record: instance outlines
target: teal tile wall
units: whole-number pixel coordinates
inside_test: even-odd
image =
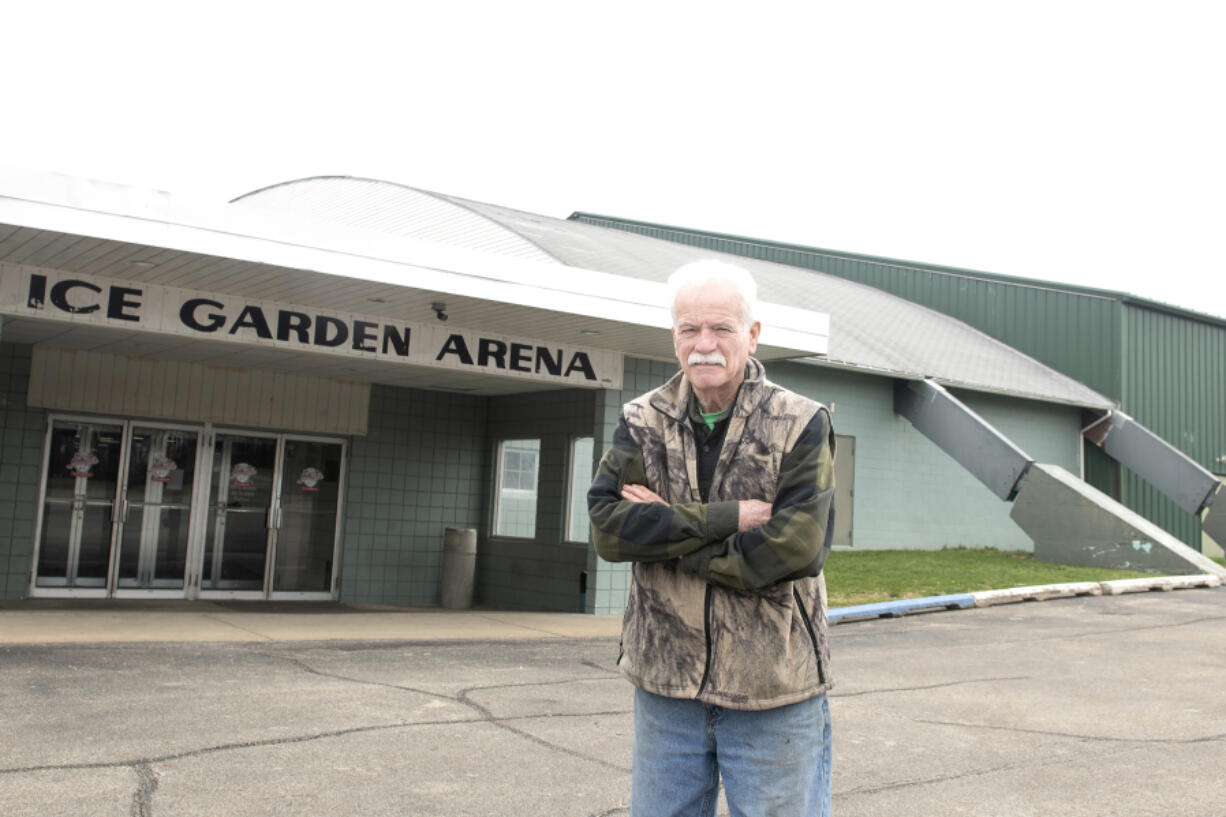
[[[19,599],[25,597],[28,586],[41,472],[44,412],[40,409],[28,409],[26,402],[32,347],[0,342],[0,599]]]
[[[340,590],[341,601],[409,606],[435,606],[440,605],[443,540],[446,527],[483,529],[487,486],[486,399],[465,395],[373,385],[368,435],[353,438],[349,453]]]
[[[532,538],[495,537],[484,527],[479,547],[477,591],[482,604],[494,608],[569,611],[581,611],[580,576],[588,567],[589,544],[564,542],[570,448],[574,437],[595,435],[593,425],[595,406],[603,392],[584,390],[561,390],[490,398],[487,428],[488,458],[493,470],[497,443],[505,439],[541,439],[536,525]],[[593,588],[589,575],[588,596]],[[581,466],[591,471],[592,462]]]
[[[594,448],[594,459],[597,463],[609,446],[623,405],[636,397],[661,385],[678,371],[676,361],[654,361],[632,358],[625,358],[623,388],[619,390],[607,390],[600,392],[593,411],[597,431]],[[625,609],[630,583],[630,563],[607,563],[589,547],[588,559],[589,587],[586,602],[586,611],[598,615],[621,614]]]

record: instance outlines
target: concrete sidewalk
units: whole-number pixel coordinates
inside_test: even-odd
[[[236,602],[38,599],[0,603],[0,644],[132,643],[137,642],[285,642],[351,640],[437,641],[615,637],[620,633],[621,616],[596,616],[580,614],[471,610],[457,611],[329,603]]]
[[[221,602],[172,600],[36,599],[0,602],[0,644],[136,643],[141,642],[280,642],[354,640],[433,641],[619,637],[622,616],[595,616],[576,613],[521,612],[474,609],[461,611],[320,602]],[[893,601],[830,609],[831,624],[877,618],[1079,596],[1214,587],[1221,585],[1215,576],[1195,575],[1037,586]]]

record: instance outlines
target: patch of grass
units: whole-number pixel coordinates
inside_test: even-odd
[[[832,552],[824,568],[830,607],[838,607],[901,599],[1035,585],[1142,577],[1150,574],[1134,571],[1061,565],[1035,561],[1031,553],[986,549],[957,548],[936,551],[896,550],[840,551]]]

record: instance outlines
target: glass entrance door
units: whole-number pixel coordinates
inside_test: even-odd
[[[35,588],[96,589],[99,596],[126,590],[143,591],[157,590],[184,591],[198,430],[127,423],[53,418],[48,442]]]
[[[276,565],[273,586],[274,592],[331,593],[333,562],[336,538],[342,450],[341,444],[290,438],[284,441],[282,461],[283,465],[276,522],[277,526]]]
[[[206,532],[201,591],[254,591],[263,596],[266,590],[267,557],[271,542],[272,502],[275,486],[278,440],[272,436],[266,437],[218,432],[214,442],[210,506],[213,514]]]
[[[264,598],[332,598],[344,447],[340,441],[226,431],[216,433],[213,446],[209,504],[210,516],[205,534],[200,590],[201,597]]]
[[[97,588],[105,591],[116,517],[117,493],[122,456],[123,424],[86,421],[54,420],[50,430],[44,480],[44,489],[35,583],[36,588]]]
[[[344,452],[341,440],[139,422],[53,416],[48,430],[35,563],[33,595],[226,597],[330,599],[334,594]]]
[[[117,589],[183,589],[186,569],[198,433],[194,430],[134,426],[131,430],[126,461],[126,483],[120,506]]]

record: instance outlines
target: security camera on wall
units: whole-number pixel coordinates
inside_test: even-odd
[[[446,304],[443,302],[434,302],[430,305],[439,321],[448,321],[448,316],[446,312]]]

